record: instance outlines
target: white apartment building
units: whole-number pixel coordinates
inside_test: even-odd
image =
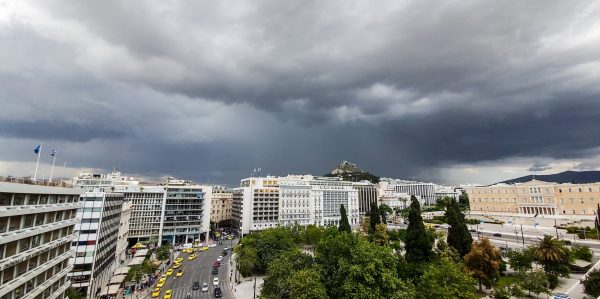
[[[98,296],[101,288],[108,283],[119,263],[117,248],[124,194],[120,193],[92,192],[87,192],[81,195],[82,208],[77,211],[77,217],[82,221],[75,226],[78,237],[72,246],[75,251],[75,255],[72,259],[73,269],[68,275],[74,288],[87,298],[94,298]]]
[[[242,234],[278,226],[289,226],[297,224],[304,226],[312,224],[320,226],[339,226],[341,204],[345,207],[350,225],[354,227],[359,224],[359,214],[358,189],[354,187],[353,183],[330,177],[319,177],[308,175],[289,175],[284,177],[248,178],[241,181],[241,187],[234,189],[233,198],[233,219],[237,222]]]
[[[79,190],[71,188],[0,182],[0,299],[63,299],[65,290],[70,286],[70,280],[66,277],[73,267],[68,261],[73,255],[71,248],[71,242],[78,236],[74,231],[75,225],[80,221],[76,217],[77,209],[81,207]]]
[[[416,196],[422,206],[435,204],[437,199],[436,196],[436,190],[438,187],[438,185],[433,183],[428,183],[413,181],[409,181],[397,179],[382,178],[381,181],[383,182],[387,182],[389,188],[390,188],[397,193],[405,193],[412,196],[412,195]]]
[[[244,235],[254,231],[275,227],[279,225],[279,186],[277,177],[253,177],[241,180],[240,188],[234,188],[233,193],[232,216],[240,230],[240,233]]]

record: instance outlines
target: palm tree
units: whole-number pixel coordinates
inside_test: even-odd
[[[539,262],[543,264],[550,263],[558,263],[563,262],[567,260],[567,250],[561,241],[549,235],[545,235],[540,241],[533,251],[535,257]]]

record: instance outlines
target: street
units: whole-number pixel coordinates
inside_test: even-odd
[[[161,295],[156,299],[162,299],[166,290],[171,289],[173,293],[171,299],[187,299],[187,294],[190,293],[192,298],[214,298],[214,292],[213,279],[217,275],[211,275],[212,265],[222,253],[224,247],[228,246],[232,247],[237,244],[237,239],[235,240],[227,240],[223,241],[223,245],[218,245],[205,251],[200,251],[196,252],[198,257],[191,261],[187,259],[190,254],[180,252],[178,256],[184,258],[181,268],[185,271],[183,277],[176,277],[175,273],[168,277],[166,284],[161,289]],[[223,257],[219,271],[218,277],[220,282],[219,285],[222,291],[222,298],[227,299],[233,299],[234,297],[230,280],[230,272],[229,261],[233,250],[229,250],[227,255]],[[204,282],[209,284],[209,292],[202,292],[201,287]],[[192,286],[195,281],[200,282],[200,289],[196,290],[192,290]],[[145,298],[151,298],[150,292]],[[174,269],[175,272],[180,269]]]

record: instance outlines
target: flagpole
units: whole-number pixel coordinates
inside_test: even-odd
[[[34,174],[33,181],[37,181],[37,174],[39,163],[40,158],[43,144],[43,142],[40,142],[40,146],[39,150],[37,154],[38,155],[36,165]]]
[[[49,182],[51,182],[53,177],[53,172],[55,164],[56,158],[56,153],[54,153],[53,156],[53,161],[50,175]]]

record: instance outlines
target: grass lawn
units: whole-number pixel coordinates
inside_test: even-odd
[[[494,287],[503,286],[508,286],[519,281],[521,279],[517,276],[513,275],[507,275],[505,276],[501,276],[499,280],[494,283]]]

